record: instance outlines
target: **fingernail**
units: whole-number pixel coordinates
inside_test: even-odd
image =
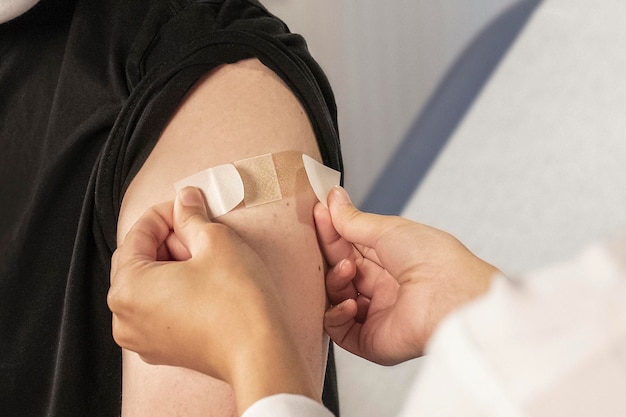
[[[183,206],[190,207],[200,207],[204,208],[204,198],[200,190],[194,187],[186,187],[179,191],[178,196],[180,202]]]
[[[338,267],[339,271],[342,271],[349,266],[349,261],[346,257],[345,259],[343,259],[338,263]]]
[[[339,186],[335,186],[333,190],[334,197],[337,203],[342,204],[348,204],[352,205],[352,203],[348,194],[345,190],[345,189]]]

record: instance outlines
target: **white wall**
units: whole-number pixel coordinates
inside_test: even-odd
[[[289,24],[291,30],[304,35],[314,56],[325,70],[334,88],[339,109],[339,120],[346,171],[346,186],[356,204],[361,201],[391,155],[448,66],[470,39],[488,20],[516,0],[390,0],[386,1],[366,0],[265,0],[263,4]]]

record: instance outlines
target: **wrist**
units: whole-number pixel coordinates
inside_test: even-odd
[[[273,395],[282,393],[303,395],[319,402],[321,388],[314,383],[311,372],[304,357],[284,323],[260,320],[249,340],[244,346],[240,346],[231,369],[229,381],[234,390],[237,407],[239,414],[243,413],[247,408],[260,399]]]

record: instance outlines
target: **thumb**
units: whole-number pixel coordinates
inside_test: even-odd
[[[384,220],[385,216],[362,212],[355,207],[351,201],[347,193],[343,188],[336,186],[330,192],[328,196],[328,204],[333,226],[337,232],[345,239],[350,242],[363,245],[370,247],[375,247],[376,240],[383,231],[385,223]]]
[[[174,231],[181,243],[185,246],[192,256],[197,253],[200,248],[206,246],[205,238],[206,234],[205,226],[211,223],[208,217],[204,196],[198,188],[192,187],[185,187],[178,192],[174,206]]]

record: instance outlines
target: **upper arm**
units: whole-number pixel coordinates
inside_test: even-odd
[[[306,114],[296,98],[275,74],[255,59],[220,67],[200,80],[173,116],[154,149],[130,185],[124,196],[118,224],[118,241],[122,241],[129,228],[148,207],[174,197],[174,182],[206,168],[261,154],[295,150],[319,159],[319,152],[313,131]],[[310,367],[322,386],[327,342],[323,330],[323,314],[326,302],[323,279],[323,261],[318,248],[312,217],[312,209],[316,199],[311,189],[300,182],[295,192],[274,203],[233,211],[215,220],[232,226],[261,256],[277,281],[299,343],[304,346]],[[183,369],[146,365],[134,354],[123,352],[123,415],[182,415],[189,416],[230,415],[235,413],[229,387],[208,377]]]

